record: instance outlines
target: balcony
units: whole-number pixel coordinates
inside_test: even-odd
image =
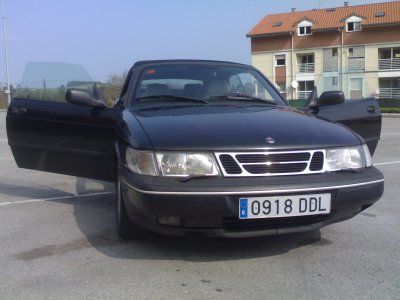
[[[308,98],[312,92],[313,91],[298,91],[298,98],[299,100],[303,100],[308,99]]]
[[[400,58],[394,58],[390,59],[379,59],[379,70],[399,70],[400,68]]]
[[[400,99],[400,88],[380,88],[380,91],[379,98],[384,99]]]
[[[315,69],[315,64],[313,63],[301,63],[303,64],[298,64],[297,69],[298,69],[298,73],[314,73]]]

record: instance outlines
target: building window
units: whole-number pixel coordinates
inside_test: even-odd
[[[334,57],[338,56],[338,48],[332,48],[332,57]]]
[[[286,93],[286,83],[284,82],[280,82],[276,83],[276,86],[280,93],[283,98],[286,99],[287,94]]]
[[[365,68],[365,49],[364,45],[359,47],[352,47],[348,49],[348,71],[357,71],[364,70]]]
[[[388,70],[393,69],[391,70],[396,70],[400,69],[400,48],[381,48],[378,50],[379,58],[379,69],[382,70]]]
[[[380,92],[379,97],[381,99],[400,99],[400,79],[398,78],[380,78],[379,81],[379,88]]]
[[[363,79],[361,78],[350,78],[350,99],[361,99],[363,96]]]
[[[362,18],[358,16],[354,15],[350,17],[346,20],[346,31],[349,32],[361,31],[361,24]]]
[[[323,80],[323,91],[334,91],[338,90],[338,77],[336,76],[330,76],[328,77],[324,77]]]
[[[286,64],[286,55],[277,55],[275,56],[276,66],[285,66]]]
[[[298,94],[298,98],[301,99],[307,99],[314,89],[314,81],[299,81]]]
[[[286,92],[286,83],[284,82],[280,82],[276,83],[276,85],[281,94],[285,94]]]
[[[361,22],[348,22],[347,25],[347,30],[348,32],[361,31]]]
[[[299,36],[311,35],[311,26],[302,26],[304,27],[299,27]]]
[[[297,56],[297,59],[299,63],[298,66],[298,73],[314,73],[315,69],[314,59],[314,55],[312,54],[301,54]]]
[[[305,20],[301,22],[297,25],[298,27],[298,35],[301,36],[311,35],[312,31],[311,29],[313,24],[312,22]]]

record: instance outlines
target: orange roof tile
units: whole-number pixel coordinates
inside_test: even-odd
[[[332,9],[321,9],[266,15],[248,34],[249,37],[254,37],[258,36],[280,34],[293,32],[299,22],[303,20],[308,20],[314,23],[311,30],[326,30],[344,27],[344,20],[353,15],[359,16],[363,18],[362,23],[363,26],[370,26],[396,23],[400,24],[400,1],[394,1],[392,2],[378,3],[353,6],[345,6]],[[377,17],[375,16],[377,12],[385,12],[384,17]],[[281,26],[274,26],[274,24],[281,22]]]

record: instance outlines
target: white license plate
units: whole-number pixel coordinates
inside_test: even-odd
[[[270,218],[290,217],[314,215],[329,214],[331,210],[331,194],[327,193],[323,194],[294,195],[286,196],[257,197],[245,198],[239,198],[239,219],[245,219]]]

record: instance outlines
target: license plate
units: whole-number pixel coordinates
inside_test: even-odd
[[[294,195],[286,196],[259,197],[243,198],[239,198],[239,219],[245,219],[270,218],[290,217],[314,215],[329,214],[331,210],[331,194],[327,193],[323,194]]]

